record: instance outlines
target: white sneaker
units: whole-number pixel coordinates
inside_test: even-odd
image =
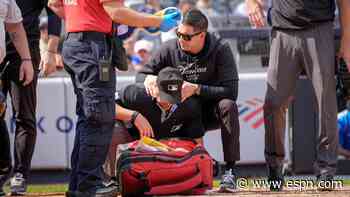
[[[224,192],[222,193],[229,192],[234,192],[236,189],[236,178],[235,174],[234,174],[232,169],[225,171],[225,173],[222,177],[220,184],[219,192]]]
[[[10,192],[11,196],[18,196],[25,195],[27,187],[26,180],[23,175],[24,174],[18,173],[17,173],[11,178],[10,183]]]

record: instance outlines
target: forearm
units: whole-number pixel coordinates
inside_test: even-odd
[[[223,98],[230,98],[234,100],[238,99],[237,98],[238,90],[238,80],[239,80],[237,68],[233,54],[230,47],[227,42],[222,45],[224,46],[219,48],[218,55],[217,54],[216,60],[214,64],[218,66],[217,76],[216,77],[218,81],[216,83],[218,87],[211,87],[205,88],[205,86],[202,88],[204,88],[203,93],[204,94],[209,97],[217,98],[218,97],[222,99]]]
[[[338,0],[338,4],[340,16],[340,20],[342,32],[342,36],[350,37],[350,1],[348,0]]]
[[[113,1],[111,2],[107,2],[103,4],[104,8],[106,11],[110,16],[114,22],[127,25],[139,27],[147,27],[152,26],[159,27],[162,21],[162,18],[158,16],[150,15],[152,14],[141,13],[128,8],[121,5],[117,2]]]
[[[48,5],[48,6],[55,14],[61,18],[65,18],[64,10],[63,6],[63,2],[59,0],[49,0]]]
[[[13,44],[14,44],[15,47],[22,60],[25,59],[31,59],[30,50],[29,50],[27,37],[22,23],[5,23],[6,29],[7,33],[8,32]]]
[[[236,101],[238,93],[238,81],[230,83],[233,85],[227,86],[219,86],[201,85],[200,88],[199,95],[202,97],[209,99],[221,99],[228,98],[233,100]]]
[[[142,69],[138,72],[141,73],[147,76],[148,75],[157,75],[162,68],[158,66],[146,64],[147,65],[144,65]]]
[[[57,53],[58,49],[59,41],[60,38],[58,36],[50,35],[49,34],[48,47],[47,52],[52,53]]]
[[[125,122],[127,122],[131,120],[132,116],[132,115],[134,111],[132,110],[127,109],[117,104],[116,105],[116,114],[115,119],[118,120]]]

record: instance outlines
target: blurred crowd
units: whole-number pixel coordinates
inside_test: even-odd
[[[229,15],[234,16],[247,17],[245,11],[245,5],[243,0],[165,0],[125,0],[124,4],[133,9],[139,11],[153,14],[166,7],[170,6],[179,8],[183,14],[192,8],[199,8],[209,19],[209,24],[208,31],[211,32],[217,31],[210,21],[211,18],[225,17]],[[118,37],[122,39],[124,44],[124,47],[127,53],[129,67],[128,72],[121,72],[120,74],[131,75],[140,70],[149,60],[152,54],[160,45],[162,43],[174,38],[176,38],[175,29],[168,32],[161,32],[156,28],[136,28],[123,25],[117,25]],[[41,55],[44,55],[45,51],[47,51],[48,37],[48,21],[46,15],[42,14],[40,18],[40,30],[41,34],[40,47]],[[68,76],[64,69],[64,67],[61,55],[58,53],[56,56],[57,72],[49,77],[55,77]],[[63,41],[64,32],[62,32],[61,42],[59,47],[59,51]]]

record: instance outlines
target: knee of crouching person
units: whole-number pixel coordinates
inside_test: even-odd
[[[225,114],[232,111],[234,112],[238,112],[237,105],[235,101],[230,99],[223,99],[219,101],[218,106],[218,107],[220,114]]]
[[[265,114],[270,114],[275,112],[284,111],[286,110],[289,102],[288,101],[288,100],[284,102],[276,100],[269,99],[265,99],[264,103],[263,110]]]

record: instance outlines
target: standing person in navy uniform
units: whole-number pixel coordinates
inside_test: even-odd
[[[71,76],[77,98],[76,112],[78,117],[74,148],[71,157],[72,172],[70,179],[69,190],[65,195],[70,196],[116,196],[116,190],[115,186],[104,186],[102,182],[103,178],[103,171],[102,167],[106,158],[112,135],[115,114],[114,99],[116,79],[115,73],[109,60],[112,53],[108,43],[112,42],[110,35],[112,32],[112,22],[134,26],[142,27],[146,27],[150,26],[159,27],[161,31],[167,31],[176,26],[181,17],[179,12],[175,10],[174,12],[160,16],[139,13],[123,6],[122,1],[108,0],[50,0],[49,5],[58,15],[65,19],[67,35],[64,42],[62,54],[66,69]]]

